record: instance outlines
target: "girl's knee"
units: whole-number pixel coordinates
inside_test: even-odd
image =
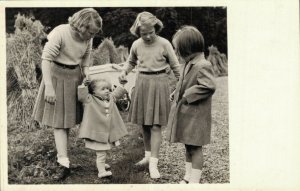
[[[151,132],[161,132],[161,126],[155,125],[151,127]]]
[[[187,145],[185,145],[186,149],[186,152],[192,155],[196,153],[202,152],[202,146]]]

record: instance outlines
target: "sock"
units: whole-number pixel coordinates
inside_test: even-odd
[[[68,169],[69,167],[70,162],[68,157],[64,157],[57,155],[57,162],[63,166],[67,167]]]
[[[106,172],[105,168],[106,152],[104,151],[100,151],[96,152],[97,157],[96,159],[96,163],[99,174],[100,174],[104,172]]]
[[[160,178],[160,174],[157,167],[158,162],[158,158],[150,157],[149,162],[149,169],[150,177],[154,179],[159,178]]]
[[[196,169],[192,168],[191,171],[191,173],[189,181],[190,184],[199,184],[201,176],[202,171],[200,169]]]
[[[185,162],[185,174],[183,179],[187,181],[189,181],[191,173],[192,165],[192,163],[190,162]]]
[[[137,165],[144,165],[149,163],[149,159],[151,156],[151,151],[145,151],[145,153],[144,158],[140,161],[135,164]]]

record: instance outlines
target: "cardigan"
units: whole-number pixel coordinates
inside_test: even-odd
[[[111,93],[110,98],[108,104],[94,95],[88,93],[88,89],[87,86],[82,85],[78,87],[78,99],[83,103],[84,107],[84,111],[83,118],[79,131],[79,138],[83,138],[91,140],[102,143],[113,143],[128,134],[126,127],[121,117],[115,102],[116,100],[121,98],[126,91],[123,87],[118,87]]]

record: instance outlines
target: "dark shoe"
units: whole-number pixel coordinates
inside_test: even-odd
[[[66,179],[70,174],[71,173],[70,168],[68,168],[59,164],[58,165],[56,172],[53,176],[53,180],[57,181]]]

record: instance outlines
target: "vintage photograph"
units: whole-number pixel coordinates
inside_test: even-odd
[[[230,179],[228,73],[227,12],[227,6],[154,7],[5,7],[6,56],[7,155],[8,185],[49,184],[230,184]]]

